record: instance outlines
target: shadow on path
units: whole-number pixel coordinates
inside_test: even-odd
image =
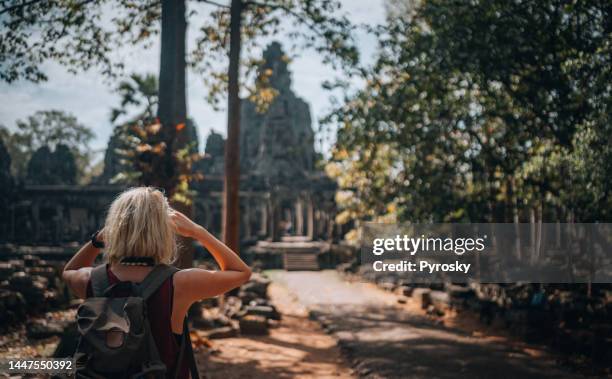
[[[273,283],[269,288],[272,298],[284,316],[278,326],[270,330],[270,335],[262,336],[244,336],[213,341],[214,353],[209,355],[210,349],[198,354],[199,367],[203,378],[218,379],[311,378],[325,378],[346,379],[353,378],[351,370],[347,367],[335,340],[323,331],[317,323],[309,320],[307,312],[295,302],[284,288]]]
[[[275,272],[271,274],[273,279],[284,285],[303,303],[309,308],[312,317],[319,321],[336,339],[344,354],[361,377],[384,378],[581,378],[582,377],[556,367],[554,359],[549,355],[534,356],[505,342],[481,339],[459,330],[438,325],[423,316],[411,314],[404,310],[394,306],[389,301],[389,294],[362,283],[347,283],[342,281],[335,272]]]

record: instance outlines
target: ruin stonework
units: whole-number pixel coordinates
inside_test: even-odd
[[[263,55],[264,62],[259,69],[259,75],[263,75],[267,71],[272,73],[269,77],[269,85],[278,93],[265,113],[257,112],[257,105],[249,99],[243,99],[241,107],[241,131],[240,135],[241,155],[241,168],[245,173],[263,177],[268,181],[277,184],[286,184],[296,179],[301,179],[314,169],[315,154],[314,145],[314,135],[309,107],[307,103],[296,95],[291,88],[291,74],[288,68],[287,58],[278,42],[274,42],[268,46]]]
[[[260,109],[255,101],[248,98],[241,101],[240,153],[241,173],[241,235],[246,240],[269,238],[276,242],[283,234],[303,235],[312,238],[328,238],[334,233],[333,224],[335,184],[322,171],[315,168],[316,153],[314,147],[314,132],[308,103],[297,96],[291,87],[291,73],[288,66],[288,60],[279,43],[273,42],[263,52],[263,63],[258,69],[258,75],[267,77],[267,85],[277,94],[266,109]],[[224,141],[219,134],[211,133],[206,144],[206,163],[197,166],[202,168],[205,180],[195,186],[202,198],[196,200],[196,214],[209,214],[200,220],[206,225],[221,218],[221,201],[212,201],[210,196],[220,196],[222,190]]]
[[[196,170],[200,170],[207,175],[214,175],[219,176],[224,174],[224,163],[225,141],[221,135],[213,131],[208,135],[205,146],[205,157],[196,164]]]
[[[116,150],[121,148],[121,142],[120,144],[121,135],[119,127],[115,127],[108,143],[104,158],[104,168],[102,174],[93,180],[97,182],[107,184],[111,182],[116,175],[125,169],[124,165],[121,162],[121,158]]]
[[[13,180],[11,172],[11,158],[9,153],[1,137],[0,139],[0,187],[3,194],[9,189],[13,187]]]
[[[14,180],[11,171],[11,157],[1,137],[0,138],[0,208],[4,217],[0,217],[0,236],[6,235],[10,226],[9,215],[8,211],[13,199],[12,198],[15,191],[14,188]]]
[[[51,151],[47,146],[42,146],[34,152],[28,164],[26,180],[27,184],[63,184],[72,185],[76,184],[76,180],[77,168],[74,156],[68,147],[62,144],[57,144],[55,151]]]
[[[259,73],[268,75],[270,86],[278,93],[267,109],[259,113],[254,101],[242,99],[241,131],[240,226],[242,242],[247,245],[261,239],[279,240],[283,235],[295,235],[326,240],[334,235],[335,185],[322,171],[315,168],[314,132],[308,103],[297,96],[291,87],[291,76],[287,58],[279,43],[274,42],[265,49]],[[122,159],[117,150],[123,148],[122,140],[126,137],[121,131],[129,124],[116,127],[106,150],[104,173],[87,185],[74,185],[69,181],[27,182],[10,212],[15,216],[12,225],[3,227],[0,241],[14,241],[31,244],[58,244],[86,239],[89,233],[101,226],[110,201],[127,186],[112,183],[112,179],[125,170]],[[217,235],[221,233],[225,141],[220,134],[213,132],[206,139],[205,159],[196,162],[193,168],[203,174],[204,180],[190,184],[194,194],[193,207],[195,220]],[[193,150],[197,149],[198,139],[194,122],[188,121],[185,130],[189,135]]]
[[[138,118],[124,124],[115,126],[108,143],[104,158],[104,168],[102,174],[91,181],[96,184],[111,184],[119,173],[124,172],[130,168],[123,162],[124,159],[118,151],[127,148],[123,141],[126,137],[126,133],[129,133],[127,127],[131,124],[138,122]],[[198,151],[198,139],[197,128],[192,120],[188,120],[184,130],[188,135],[188,140],[192,142],[191,151]],[[155,121],[151,119],[145,122],[145,124],[152,123]]]

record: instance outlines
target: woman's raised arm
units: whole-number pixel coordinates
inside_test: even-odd
[[[209,251],[220,266],[221,271],[212,271],[195,268],[182,270],[175,274],[174,283],[181,299],[189,304],[202,299],[216,296],[239,286],[248,280],[252,273],[248,265],[232,250],[201,226],[196,224],[180,212],[174,211],[171,217],[178,234],[193,238],[199,242]]]
[[[79,298],[86,298],[86,291],[93,263],[102,250],[96,247],[89,241],[75,254],[65,266],[62,275],[63,280],[67,283],[69,287]],[[103,230],[97,236],[98,240],[103,241]]]

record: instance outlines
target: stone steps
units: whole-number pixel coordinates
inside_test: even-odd
[[[309,253],[286,252],[283,254],[283,258],[284,268],[288,271],[311,270],[320,270],[317,254]]]

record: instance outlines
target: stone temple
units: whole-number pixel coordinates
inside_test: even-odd
[[[309,105],[291,90],[291,77],[286,58],[279,43],[272,43],[264,52],[264,62],[259,70],[273,70],[268,84],[277,91],[277,95],[266,111],[260,114],[255,103],[247,99],[241,101],[240,157],[241,161],[241,212],[243,224],[241,229],[244,239],[263,238],[279,239],[283,231],[316,239],[329,235],[329,229],[333,207],[334,184],[319,170],[315,168],[316,153],[314,147],[314,135]],[[205,153],[210,157],[203,161],[203,171],[208,178],[195,186],[202,195],[196,201],[198,215],[204,215],[206,225],[220,222],[221,196],[223,171],[224,141],[219,134],[212,133],[207,137]]]
[[[241,218],[241,237],[243,249],[254,246],[257,241],[286,241],[292,238],[297,240],[330,241],[336,233],[333,220],[335,213],[334,199],[335,185],[315,164],[317,157],[314,147],[314,132],[308,103],[296,95],[292,88],[288,61],[279,43],[269,44],[263,54],[263,62],[258,72],[269,74],[269,84],[278,94],[263,113],[249,98],[241,101],[241,131],[240,135],[241,181],[240,196]],[[24,183],[17,200],[5,208],[2,213],[7,215],[0,226],[0,241],[22,244],[61,245],[68,242],[86,240],[90,232],[102,226],[107,207],[117,193],[126,187],[110,184],[110,179],[122,169],[114,150],[119,142],[115,135],[111,138],[105,157],[105,172],[88,185],[77,185],[73,183]],[[206,139],[205,152],[207,157],[198,163],[195,169],[204,173],[204,180],[193,184],[196,193],[194,201],[194,218],[216,235],[220,236],[224,162],[224,137],[212,131]],[[188,131],[196,142],[197,134],[194,126],[188,123]]]
[[[265,113],[258,113],[255,104],[250,101],[243,101],[241,109],[241,125],[245,126],[241,131],[241,164],[242,170],[250,174],[264,178],[270,183],[287,184],[296,180],[303,181],[314,172],[315,155],[314,144],[314,136],[309,106],[305,101],[295,95],[291,88],[291,77],[284,54],[279,43],[272,43],[264,53],[264,63],[259,71],[271,70],[272,74],[269,78],[269,85],[278,92],[278,96]]]

